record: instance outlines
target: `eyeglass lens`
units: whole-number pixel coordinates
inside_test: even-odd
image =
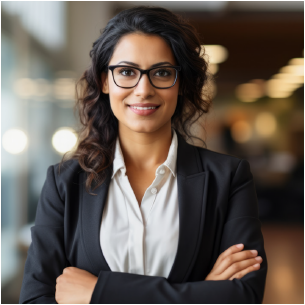
[[[154,69],[150,71],[149,75],[152,82],[154,86],[162,88],[170,87],[174,84],[176,77],[176,69],[169,67],[160,67]],[[141,74],[139,70],[129,67],[116,67],[113,71],[114,80],[118,86],[125,87],[132,87],[136,85],[139,80]]]

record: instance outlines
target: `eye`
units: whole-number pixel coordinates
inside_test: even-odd
[[[172,73],[170,69],[166,69],[162,68],[164,69],[158,69],[155,73],[155,74],[153,75],[158,76],[164,77],[172,75]]]
[[[119,74],[120,74],[124,76],[130,76],[135,75],[135,73],[133,69],[125,68],[123,68],[119,70]]]

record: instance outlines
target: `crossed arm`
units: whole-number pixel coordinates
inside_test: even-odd
[[[99,278],[84,270],[74,267],[66,267],[63,272],[56,280],[56,289],[55,298],[58,304],[70,304],[81,303],[85,304],[94,303],[122,303],[127,301],[124,297],[117,297],[116,301],[113,296],[120,295],[121,291],[117,282],[118,278],[114,278],[115,282],[113,284],[111,298],[105,299],[104,295],[109,294],[109,290],[105,291],[105,286],[107,285],[108,277],[111,272],[100,272]],[[250,250],[240,252],[244,244],[232,246],[221,254],[217,260],[212,271],[208,275],[205,280],[208,281],[219,281],[239,279],[248,273],[259,269],[261,260],[257,260],[258,256]],[[126,288],[129,294],[129,298],[133,298],[133,303],[140,303],[142,297],[142,301],[147,300],[147,294],[157,290],[154,285],[163,285],[168,294],[155,296],[155,292],[148,300],[154,300],[154,303],[188,303],[195,301],[196,289],[196,285],[198,290],[198,303],[203,300],[200,289],[214,289],[219,287],[218,283],[214,286],[210,283],[205,287],[199,282],[194,282],[188,287],[184,284],[178,284],[164,286],[167,281],[163,281],[163,277],[156,277],[155,282],[151,281],[150,277],[146,277],[147,281],[144,285],[147,290],[140,297],[138,292],[134,291],[134,284]],[[128,276],[127,277],[121,276],[121,284],[126,287],[127,282],[140,281],[137,285],[143,285],[144,278],[133,273],[132,277]],[[184,300],[176,293],[181,294],[182,287],[185,290],[189,290],[189,294],[184,296]],[[219,300],[217,297],[207,303],[215,303]],[[231,299],[228,296],[226,303]],[[252,302],[256,302],[255,297]],[[212,293],[206,293],[207,296]],[[231,286],[227,288],[233,289]],[[133,297],[133,293],[137,294]],[[205,296],[205,303],[207,299]]]
[[[267,269],[267,264],[260,224],[257,214],[256,195],[248,162],[243,159],[239,164],[232,182],[232,189],[230,199],[230,211],[223,232],[220,250],[220,254],[242,242],[249,249],[256,249],[263,260],[260,268],[254,269],[243,275],[241,271],[253,265],[252,257],[246,257],[250,251],[237,251],[229,255],[235,258],[230,262],[227,258],[221,265],[219,260],[218,272],[202,281],[179,283],[170,283],[165,277],[142,275],[118,272],[100,271],[97,277],[86,271],[73,267],[66,268],[66,260],[64,251],[63,228],[60,217],[63,212],[60,208],[54,207],[53,200],[60,200],[56,187],[53,165],[49,167],[47,179],[43,188],[39,203],[34,227],[32,227],[32,243],[29,249],[25,267],[24,278],[20,298],[20,303],[139,303],[262,303]],[[241,216],[236,214],[234,209],[243,210],[236,206],[242,200],[246,200],[252,207],[248,209],[249,213]],[[41,215],[46,213],[53,217],[51,225],[42,225],[39,221]],[[50,267],[49,263],[50,259],[58,261],[56,267]],[[221,272],[231,276],[225,280],[220,277]],[[241,265],[248,260],[248,265]],[[231,273],[227,271],[232,265]],[[48,248],[51,242],[52,248]],[[243,256],[239,255],[244,252]],[[48,193],[44,190],[48,189]]]

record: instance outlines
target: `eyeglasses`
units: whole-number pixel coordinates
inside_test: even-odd
[[[107,68],[112,71],[113,79],[116,85],[122,88],[132,88],[136,86],[141,78],[143,74],[147,74],[150,82],[155,88],[162,89],[166,89],[171,87],[175,85],[177,79],[178,73],[182,68],[179,66],[164,66],[145,70],[138,68],[129,66],[119,65],[111,65]]]

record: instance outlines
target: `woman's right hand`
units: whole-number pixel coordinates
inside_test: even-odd
[[[237,247],[237,245],[232,246],[220,254],[211,271],[204,280],[233,280],[234,278],[239,279],[248,273],[259,269],[262,258],[256,255],[259,253],[254,249],[254,253],[250,250],[241,251],[245,245],[241,244],[240,243],[241,247]]]

